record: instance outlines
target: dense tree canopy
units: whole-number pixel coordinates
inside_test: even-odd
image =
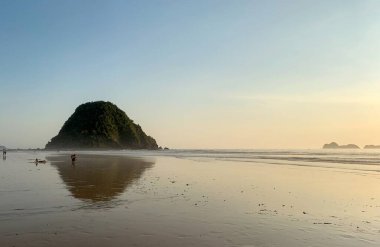
[[[46,144],[46,149],[54,149],[95,148],[105,148],[120,149],[124,148],[137,149],[158,149],[155,139],[145,134],[141,127],[133,122],[126,114],[115,105],[109,102],[98,101],[96,102],[88,102],[77,107],[75,111],[64,124],[57,136],[53,137],[50,142]]]

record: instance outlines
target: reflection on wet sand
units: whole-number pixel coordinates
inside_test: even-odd
[[[139,179],[146,169],[151,167],[154,163],[151,161],[122,156],[88,155],[80,155],[75,163],[73,163],[68,155],[48,156],[47,158],[55,168],[56,167],[62,180],[63,180],[69,190],[74,197],[85,201],[90,200],[94,202],[101,201],[108,201],[113,199],[120,195],[130,185],[135,181]]]

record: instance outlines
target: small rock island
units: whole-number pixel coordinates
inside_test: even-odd
[[[134,123],[124,112],[111,102],[97,101],[85,103],[77,107],[75,111],[64,124],[57,136],[53,137],[46,145],[45,149],[132,149],[158,149],[158,146],[154,138],[145,134],[140,125]]]
[[[380,145],[366,145],[365,144],[364,149],[380,149]]]
[[[360,149],[360,147],[354,144],[340,145],[339,144],[335,142],[330,142],[332,143],[326,144],[323,145],[323,149]]]

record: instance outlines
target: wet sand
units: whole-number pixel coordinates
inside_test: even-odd
[[[142,155],[138,152],[99,152],[79,153],[77,161],[73,165],[68,154],[41,152],[8,152],[7,160],[0,161],[0,246],[199,246],[380,246],[380,173],[376,170],[360,170],[348,167],[301,166],[272,164],[256,162],[186,156],[176,157],[157,153]],[[47,159],[48,163],[35,165],[32,161],[36,158]]]

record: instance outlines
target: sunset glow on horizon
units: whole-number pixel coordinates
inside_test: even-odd
[[[0,144],[12,148],[42,148],[59,130],[78,105],[90,101],[103,100],[113,102],[160,144],[172,148],[254,148],[321,148],[323,144],[335,141],[341,144],[355,143],[361,147],[368,144],[380,145],[380,1],[371,0],[355,1],[252,1],[246,0],[230,1],[60,1],[37,0],[33,1],[0,1],[0,102],[1,106],[0,129]]]

